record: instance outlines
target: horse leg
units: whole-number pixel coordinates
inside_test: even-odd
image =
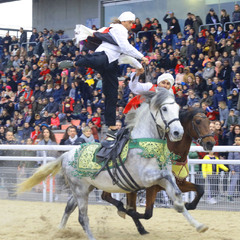
[[[189,203],[185,203],[185,206],[187,210],[192,210],[196,209],[197,206],[200,200],[204,193],[204,190],[202,186],[200,185],[194,184],[190,182],[185,181],[183,182],[178,184],[179,187],[182,192],[188,192],[192,191],[196,192],[196,195],[193,201]]]
[[[103,191],[101,196],[103,200],[108,201],[106,202],[110,203],[115,206],[118,210],[119,217],[120,216],[122,217],[125,218],[126,211],[128,211],[124,208],[124,204],[120,201],[113,198],[112,199],[111,193],[110,193]]]
[[[80,189],[80,191],[75,191],[78,192],[77,197],[77,202],[79,210],[79,215],[78,219],[83,229],[87,235],[88,239],[91,240],[96,240],[93,236],[93,235],[89,227],[89,219],[87,214],[88,206],[88,197],[89,193],[87,188],[85,192],[83,189]]]
[[[167,175],[163,177],[167,180],[167,182],[171,184],[166,184],[166,186],[165,188],[168,195],[173,201],[175,210],[182,213],[183,215],[192,226],[195,227],[198,232],[205,232],[208,228],[207,226],[201,223],[200,223],[192,217],[185,207],[182,202],[182,198],[181,193],[179,189],[176,184],[175,179],[172,174],[165,174]]]
[[[137,213],[134,211],[130,211],[134,209],[125,209],[123,204],[122,202],[117,200],[113,198],[112,199],[111,193],[108,193],[103,191],[102,195],[102,199],[112,204],[117,207],[119,216],[125,218],[125,214],[129,215],[133,220],[137,228],[138,232],[142,235],[149,233],[146,231],[141,223],[138,218],[136,218],[134,213]],[[136,209],[136,200],[135,201],[135,211]],[[136,193],[131,193],[134,195],[136,195]],[[136,199],[136,197],[134,198]]]
[[[189,213],[185,207],[184,206],[184,211],[182,213],[183,215],[192,226],[195,227],[198,232],[204,232],[208,230],[208,226],[204,225],[205,224],[200,223],[192,217],[190,213]]]
[[[93,186],[89,184],[82,180],[78,180],[77,183],[72,181],[71,177],[68,176],[68,184],[69,184],[71,191],[72,189],[73,198],[71,203],[73,204],[71,209],[70,210],[74,210],[75,208],[75,202],[76,200],[79,211],[79,215],[78,219],[89,240],[96,240],[93,236],[93,235],[89,227],[89,219],[87,214],[88,206],[88,200],[89,194],[94,188]],[[70,213],[72,211],[68,212]]]
[[[129,210],[134,210],[135,212],[134,216],[139,219],[145,219],[147,220],[151,218],[153,214],[154,203],[156,198],[157,192],[158,192],[164,188],[159,187],[161,186],[156,185],[146,189],[146,204],[145,213],[143,214],[136,212],[136,194],[134,193],[127,194],[127,201],[128,205],[127,208],[131,209]]]
[[[64,215],[63,216],[59,227],[60,229],[65,228],[67,222],[69,217],[71,214],[76,208],[78,204],[77,203],[76,199],[72,196],[70,196],[72,197],[68,200],[67,205],[65,209]]]
[[[183,212],[184,210],[184,205],[182,199],[182,193],[177,185],[174,177],[172,173],[166,170],[163,170],[158,178],[158,183],[153,185],[159,185],[166,190],[167,194],[173,202],[174,209],[178,212]]]

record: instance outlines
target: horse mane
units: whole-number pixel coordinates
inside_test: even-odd
[[[164,101],[168,98],[170,98],[174,101],[175,101],[174,97],[175,96],[166,89],[161,87],[159,87],[156,92],[151,91],[143,93],[140,98],[144,101],[143,102],[139,108],[131,110],[126,116],[126,120],[127,126],[131,131],[133,128],[137,123],[139,121],[145,120],[146,116],[146,111],[149,111],[149,103],[151,102],[152,105],[154,109],[159,109]]]
[[[179,116],[180,122],[183,123],[190,120],[191,121],[196,114],[199,113],[204,113],[203,109],[201,108],[195,108],[189,107],[189,108],[181,110],[180,109]]]

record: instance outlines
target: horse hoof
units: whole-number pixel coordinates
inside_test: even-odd
[[[203,224],[201,225],[197,228],[197,231],[200,233],[202,233],[207,231],[209,227]]]
[[[140,231],[139,229],[139,233],[142,235],[148,234],[150,233],[145,230],[145,229],[141,229]]]
[[[126,217],[126,213],[125,213],[121,211],[117,211],[118,215],[123,218],[125,219]]]
[[[196,209],[195,205],[194,208],[191,203],[186,202],[185,204],[185,208],[188,210],[195,210]]]

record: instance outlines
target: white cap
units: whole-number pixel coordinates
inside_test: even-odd
[[[172,75],[169,73],[165,73],[161,75],[160,75],[157,80],[157,84],[158,84],[163,81],[166,80],[170,82],[171,86],[172,87],[174,83],[174,79]]]
[[[131,13],[133,12],[128,11],[127,12],[123,12],[118,18],[118,20],[122,21],[120,22],[125,21],[135,21],[135,14]]]

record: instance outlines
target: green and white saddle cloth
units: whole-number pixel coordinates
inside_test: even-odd
[[[120,155],[123,163],[126,161],[129,149],[137,148],[142,150],[138,155],[147,159],[152,158],[156,158],[160,169],[164,168],[167,164],[171,164],[171,160],[178,158],[174,154],[170,153],[167,147],[167,141],[159,139],[139,138],[141,139],[130,139],[123,149]],[[73,175],[80,178],[83,177],[89,177],[94,178],[95,174],[101,169],[105,162],[99,164],[96,160],[96,155],[101,146],[101,143],[84,143],[86,144],[81,144],[75,153],[73,161],[70,161],[69,164],[74,168]],[[114,167],[113,166],[111,160],[108,165],[110,169]]]

